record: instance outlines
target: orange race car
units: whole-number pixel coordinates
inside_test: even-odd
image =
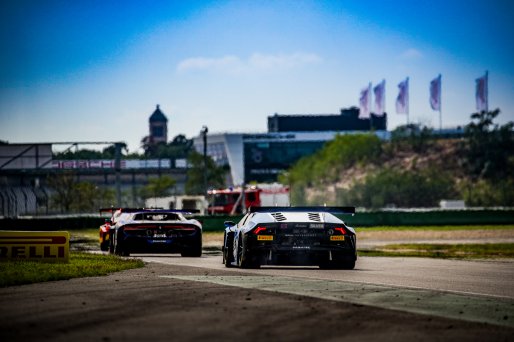
[[[108,251],[111,249],[112,231],[111,231],[122,213],[140,211],[146,209],[142,208],[118,208],[113,207],[109,208],[103,208],[99,209],[100,215],[106,213],[110,213],[111,217],[105,219],[105,223],[99,227],[99,239],[100,247],[101,251]],[[161,208],[151,208],[154,209],[163,209]]]
[[[108,251],[110,243],[110,232],[111,226],[114,220],[113,220],[115,216],[118,212],[118,217],[122,209],[110,208],[101,208],[99,210],[101,215],[104,213],[110,213],[112,218],[106,218],[104,224],[100,226],[99,231],[99,237],[100,249],[103,251]]]

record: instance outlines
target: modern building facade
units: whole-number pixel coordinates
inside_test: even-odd
[[[372,115],[366,119],[359,118],[359,109],[355,107],[347,109],[342,109],[340,114],[316,115],[283,115],[275,114],[268,117],[268,133],[253,134],[247,133],[230,133],[208,134],[207,139],[207,154],[219,165],[228,165],[231,171],[232,185],[238,185],[251,182],[276,182],[279,174],[286,170],[302,157],[310,155],[322,148],[325,143],[334,139],[337,134],[351,134],[367,132],[372,132],[382,139],[389,139],[390,134],[387,130],[387,115]],[[194,137],[194,147],[199,153],[203,153],[203,136]]]
[[[358,131],[332,132],[298,132],[253,134],[245,133],[227,133],[209,134],[207,138],[207,154],[219,165],[229,165],[231,172],[232,185],[238,185],[251,182],[275,182],[279,174],[286,170],[302,157],[312,154],[321,149],[326,142],[333,140],[337,134],[348,134],[363,133]],[[203,153],[203,138],[199,136],[194,138],[194,147],[199,153]],[[389,131],[374,131],[374,133],[382,139],[389,139]]]

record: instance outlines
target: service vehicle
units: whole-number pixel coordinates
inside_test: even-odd
[[[209,214],[240,214],[246,211],[246,209],[252,206],[256,207],[271,206],[290,206],[289,195],[289,187],[283,185],[278,183],[271,184],[260,184],[242,187],[232,187],[224,189],[212,189],[208,191],[208,198],[209,202],[208,211]]]
[[[195,219],[188,219],[184,215],[192,214],[192,211],[176,210],[150,209],[121,209],[116,215],[115,222],[112,222],[110,233],[110,246],[109,251],[117,255],[128,256],[132,253],[179,253],[185,257],[200,257],[202,254],[202,226],[200,222]]]
[[[226,267],[257,268],[263,265],[291,265],[318,266],[322,268],[353,269],[357,260],[355,231],[335,215],[340,214],[355,214],[355,207],[251,207],[248,212],[237,224],[231,221],[226,221],[225,226],[223,250],[223,262]]]

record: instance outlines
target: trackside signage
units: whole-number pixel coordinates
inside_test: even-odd
[[[8,231],[0,231],[0,261],[9,260],[24,260],[48,262],[69,262],[69,232],[57,231],[59,232],[46,232]]]

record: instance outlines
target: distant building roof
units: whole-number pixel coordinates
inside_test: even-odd
[[[151,122],[167,122],[168,120],[164,114],[160,109],[160,107],[161,106],[157,105],[155,110],[148,120]]]
[[[317,114],[305,115],[281,115],[277,114],[268,117],[268,132],[304,132],[327,131],[357,131],[382,130],[386,130],[387,122],[387,115],[376,115],[372,113],[369,118],[359,118],[359,109],[355,107],[347,109],[342,109],[340,114],[325,114],[321,115]]]

